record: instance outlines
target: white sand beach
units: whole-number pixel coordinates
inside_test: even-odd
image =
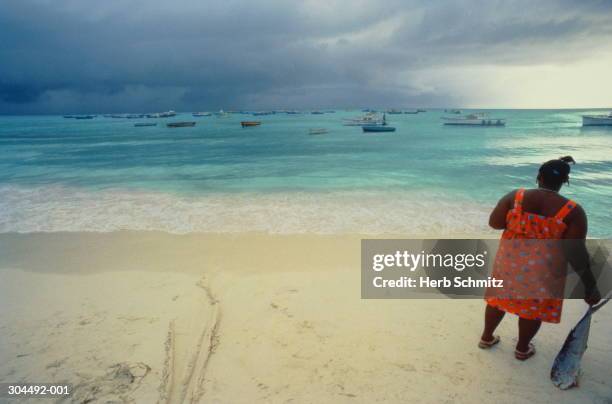
[[[580,387],[567,391],[558,390],[549,381],[550,366],[567,333],[586,307],[582,301],[567,301],[561,325],[545,325],[536,338],[537,356],[523,363],[513,358],[517,319],[507,318],[498,330],[503,342],[489,352],[476,348],[482,324],[484,303],[478,300],[360,300],[359,236],[278,236],[254,234],[192,234],[183,236],[149,232],[104,233],[0,234],[0,380],[7,382],[68,382],[74,386],[74,395],[59,402],[206,403],[418,402],[429,403],[454,402],[609,403],[612,398],[612,350],[609,339],[612,332],[612,307],[607,306],[594,316]]]

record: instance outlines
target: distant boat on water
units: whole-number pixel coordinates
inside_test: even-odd
[[[186,122],[175,122],[169,123],[168,122],[167,127],[171,128],[186,127],[194,127],[196,124],[196,122],[190,121]]]
[[[418,114],[419,111],[417,110],[407,110],[402,113],[406,114]]]
[[[379,125],[363,125],[362,128],[363,132],[392,132],[397,131],[395,127]]]
[[[176,116],[176,112],[172,110],[168,110],[170,111],[162,112],[158,114],[160,118],[172,117]]]
[[[212,113],[208,112],[196,112],[192,114],[195,117],[205,117],[212,116]]]
[[[359,118],[345,119],[343,124],[346,126],[362,126],[367,125],[371,126],[376,125],[386,125],[386,117],[383,113],[382,119],[377,113],[369,112]]]
[[[320,115],[324,114],[324,112],[315,110],[316,111],[311,111],[311,114],[316,115]]]
[[[461,111],[457,109],[451,109],[449,110],[445,109],[444,112],[448,113],[457,114],[461,114]]]
[[[260,126],[261,124],[261,122],[259,121],[242,121],[241,124],[242,127],[251,127]]]
[[[582,126],[612,126],[612,111],[607,114],[607,115],[603,114],[599,115],[582,115]]]
[[[92,119],[96,116],[94,115],[84,115],[80,116],[75,116],[72,118],[79,120],[87,120]]]
[[[444,125],[467,126],[496,126],[498,127],[506,125],[505,119],[497,118],[490,118],[482,114],[468,114],[470,115],[459,117],[446,117],[440,118],[444,121]]]
[[[255,116],[265,116],[274,114],[274,112],[270,111],[261,111],[257,112],[253,112],[252,115]]]
[[[137,127],[144,127],[157,126],[157,123],[152,123],[153,122],[149,123],[135,123],[134,126]]]
[[[310,129],[309,130],[309,134],[312,135],[320,135],[327,134],[328,132],[328,130],[324,128],[312,128]]]
[[[388,114],[393,115],[402,114],[402,112],[403,111],[394,109],[390,109],[385,112]]]

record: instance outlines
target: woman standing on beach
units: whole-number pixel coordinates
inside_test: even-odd
[[[575,163],[572,157],[568,156],[542,163],[537,176],[538,189],[521,189],[510,192],[500,200],[490,216],[489,225],[495,229],[504,230],[494,265],[493,277],[504,280],[504,287],[499,290],[487,289],[486,298],[485,323],[479,347],[485,349],[492,347],[501,340],[493,334],[506,312],[519,315],[519,336],[515,351],[515,357],[520,360],[526,360],[535,354],[535,349],[531,341],[538,331],[542,322],[559,323],[561,316],[566,269],[568,260],[581,277],[586,289],[586,303],[594,304],[600,299],[589,266],[589,259],[585,244],[587,229],[587,219],[584,210],[573,201],[562,196],[558,193],[564,183],[569,183],[570,163]]]

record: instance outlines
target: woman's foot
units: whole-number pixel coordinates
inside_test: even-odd
[[[521,351],[517,349],[515,349],[515,358],[522,361],[526,360],[530,358],[535,355],[536,351],[534,345],[530,343],[527,350],[525,351]]]
[[[480,342],[478,343],[478,347],[482,349],[489,349],[491,348],[500,342],[500,337],[498,336],[493,336],[492,338],[488,339],[481,338]]]

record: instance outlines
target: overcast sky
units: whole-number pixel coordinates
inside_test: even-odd
[[[0,12],[0,113],[48,113],[180,110],[366,107],[517,107],[521,108],[612,107],[612,0],[588,1],[517,1],[275,0],[173,1],[144,0],[3,0]]]

